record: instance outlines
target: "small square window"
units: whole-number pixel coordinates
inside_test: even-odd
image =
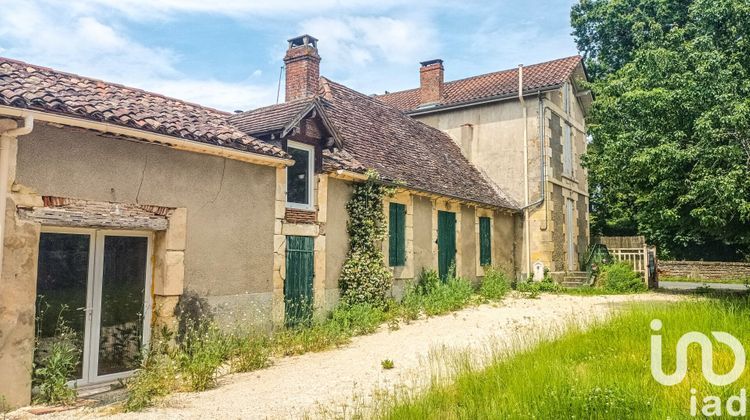
[[[287,207],[306,209],[312,209],[313,172],[314,150],[312,146],[290,143],[288,147],[288,151],[295,163],[290,167],[287,168]]]

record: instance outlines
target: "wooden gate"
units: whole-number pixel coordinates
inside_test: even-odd
[[[657,287],[656,266],[656,251],[655,247],[647,245],[644,236],[632,236],[630,237],[600,237],[594,238],[593,242],[605,245],[613,259],[617,261],[623,261],[632,265],[634,271],[642,274],[645,283],[650,287]]]
[[[438,211],[438,269],[440,278],[444,280],[448,277],[449,271],[451,267],[455,267],[456,245],[456,217],[454,212]]]
[[[291,326],[307,323],[312,319],[314,266],[314,237],[287,236],[286,267],[286,277],[284,286],[286,325]]]

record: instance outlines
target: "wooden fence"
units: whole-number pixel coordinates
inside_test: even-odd
[[[629,236],[627,237],[597,237],[593,239],[593,243],[599,243],[605,245],[614,259],[618,261],[628,262],[633,266],[634,270],[642,275],[644,280],[649,287],[657,287],[656,268],[656,248],[646,244],[645,237],[641,236]]]

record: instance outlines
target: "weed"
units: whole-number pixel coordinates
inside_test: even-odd
[[[166,396],[177,387],[177,378],[178,366],[171,354],[155,351],[149,353],[144,359],[139,370],[131,378],[126,381],[126,387],[128,391],[128,397],[124,404],[125,411],[138,411],[153,404],[157,400]]]
[[[630,264],[626,262],[616,262],[602,267],[599,275],[599,279],[604,288],[609,291],[628,293],[645,291],[647,287],[639,274],[635,272]]]
[[[77,394],[77,389],[68,386],[68,382],[72,379],[80,362],[81,353],[77,334],[64,319],[64,313],[68,308],[63,304],[57,317],[55,331],[52,337],[41,337],[41,331],[37,331],[36,344],[37,357],[43,354],[34,364],[32,379],[37,391],[35,398],[36,402],[48,404],[68,404],[76,400]],[[44,316],[43,310],[40,316]]]
[[[483,297],[490,300],[497,300],[502,298],[507,294],[510,289],[510,282],[508,277],[505,272],[490,266],[484,267],[484,277],[478,293]]]
[[[233,372],[248,372],[264,368],[270,365],[270,340],[267,336],[258,334],[243,335],[231,337],[231,368]]]
[[[389,370],[394,368],[394,364],[393,360],[389,359],[385,359],[381,361],[381,365],[384,370]]]
[[[184,333],[181,337],[177,359],[181,372],[185,377],[187,389],[194,391],[202,391],[215,386],[216,373],[220,366],[229,358],[231,351],[231,340],[221,332],[217,325],[212,322],[189,322]]]

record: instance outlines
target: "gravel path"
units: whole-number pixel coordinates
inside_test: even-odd
[[[217,388],[201,393],[182,393],[173,395],[159,407],[135,414],[117,414],[117,418],[182,418],[187,419],[210,418],[233,419],[299,418],[308,415],[316,418],[323,406],[327,412],[337,411],[355,396],[367,397],[374,391],[401,386],[412,386],[417,382],[429,380],[430,373],[429,360],[430,351],[437,348],[464,349],[486,352],[489,341],[507,347],[517,346],[519,334],[531,331],[553,334],[572,319],[583,323],[604,318],[628,302],[676,300],[680,298],[670,295],[642,294],[626,296],[592,296],[542,295],[539,299],[507,298],[501,304],[472,307],[453,314],[416,321],[390,332],[385,326],[375,334],[356,338],[347,346],[329,351],[279,359],[269,368],[250,373],[230,375],[221,379]],[[83,409],[58,414],[53,417],[97,417],[108,414],[105,409]],[[393,359],[395,369],[385,371],[381,366],[382,359]]]

